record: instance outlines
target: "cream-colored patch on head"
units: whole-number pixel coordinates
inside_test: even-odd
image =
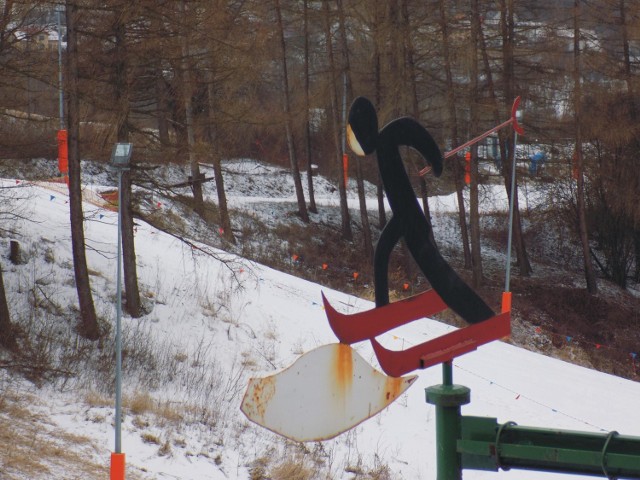
[[[351,149],[356,155],[361,156],[366,156],[354,133],[350,125],[348,123],[347,128],[347,135],[348,143]]]

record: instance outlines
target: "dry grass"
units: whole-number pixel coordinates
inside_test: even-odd
[[[66,479],[106,478],[109,474],[107,462],[99,463],[94,460],[96,448],[87,437],[62,431],[40,414],[27,407],[37,405],[39,400],[35,396],[4,391],[0,411],[0,443],[4,446],[0,450],[0,468],[3,480],[22,479],[26,478],[39,479],[62,478],[61,474]]]
[[[162,443],[161,442],[160,438],[156,435],[148,432],[145,432],[141,434],[141,438],[144,443],[156,445],[160,445]]]
[[[132,395],[123,395],[123,406],[135,415],[139,415],[151,412],[155,410],[155,402],[151,395],[147,392],[136,391]]]
[[[92,408],[96,408],[113,406],[114,399],[94,390],[88,390],[84,396],[84,400],[86,405]]]
[[[10,386],[0,385],[0,464],[0,480],[49,480],[54,479],[75,480],[98,479],[108,478],[110,473],[110,451],[99,447],[89,437],[64,430],[40,411],[46,411],[44,401],[36,395],[20,392]],[[98,408],[112,405],[111,399],[91,391],[84,394],[85,403],[89,406]],[[150,478],[143,472],[128,463],[126,475],[128,480],[140,480]],[[167,450],[158,439],[155,443],[161,446],[160,451]]]
[[[176,405],[175,402],[155,400],[148,392],[137,391],[130,395],[125,395],[123,399],[123,406],[130,414],[135,415],[134,423],[143,421],[138,417],[145,416],[152,416],[156,422],[164,426],[168,424],[173,425],[181,423],[184,419],[183,411],[188,411],[189,407],[182,405]],[[145,419],[144,424],[148,423]]]
[[[274,480],[311,480],[314,474],[313,470],[300,462],[296,460],[284,460],[272,469],[270,478]]]

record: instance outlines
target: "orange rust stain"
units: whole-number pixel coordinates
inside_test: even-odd
[[[339,344],[337,352],[334,358],[334,368],[333,374],[335,378],[335,381],[339,389],[343,391],[348,389],[351,387],[353,379],[353,365],[352,350],[349,345]]]
[[[397,398],[403,391],[402,387],[405,379],[398,377],[387,377],[385,383],[385,387],[383,391],[384,399],[385,403],[389,403]]]
[[[275,393],[275,377],[274,376],[258,379],[254,379],[253,386],[253,391],[251,397],[251,402],[250,407],[259,419],[264,419],[266,411],[269,405],[269,404]]]

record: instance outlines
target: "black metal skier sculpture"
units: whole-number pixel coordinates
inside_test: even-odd
[[[323,294],[324,307],[330,326],[342,344],[350,344],[369,339],[382,369],[388,376],[397,377],[418,369],[449,361],[456,357],[474,350],[479,346],[510,334],[510,311],[503,306],[503,312],[497,315],[456,273],[442,257],[432,239],[430,223],[420,207],[399,153],[399,146],[408,146],[418,151],[429,165],[420,174],[430,168],[437,177],[442,173],[443,157],[431,135],[416,120],[406,117],[392,121],[379,131],[376,111],[369,100],[360,96],[353,103],[350,110],[347,134],[350,147],[358,156],[366,156],[375,152],[388,201],[394,215],[383,231],[376,247],[374,262],[374,276],[376,309],[345,315],[335,310]],[[388,350],[377,341],[376,337],[402,325],[440,312],[449,307],[471,325],[400,351]],[[388,282],[388,264],[393,248],[403,238],[412,256],[431,284],[432,289],[399,301],[389,303]]]
[[[416,149],[430,165],[435,175],[440,177],[443,167],[443,158],[440,150],[428,131],[415,120],[408,117],[399,118],[389,123],[378,132],[378,122],[374,107],[368,99],[359,96],[352,104],[349,115],[348,142],[354,153],[361,156],[376,153],[380,173],[386,194],[393,216],[383,231],[376,247],[374,263],[376,307],[380,307],[389,303],[388,288],[388,263],[392,250],[399,240],[403,237],[414,259],[434,289],[449,307],[469,323],[478,323],[495,315],[482,299],[462,280],[443,258],[430,238],[431,225],[420,207],[399,153],[399,146],[407,146]]]

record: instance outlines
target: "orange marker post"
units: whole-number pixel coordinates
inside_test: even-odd
[[[344,153],[343,156],[343,167],[344,183],[345,189],[347,188],[348,184],[348,165],[349,161],[348,160],[348,154]]]
[[[502,296],[502,300],[501,313],[506,313],[511,311],[511,304],[512,296],[511,292],[503,292]]]
[[[62,129],[57,132],[58,152],[58,160],[59,170],[65,180],[65,182],[68,186],[68,135],[67,130]]]
[[[471,154],[470,152],[466,152],[465,157],[465,182],[468,186],[471,182]]]
[[[111,457],[111,461],[110,480],[125,480],[125,454],[112,452]]]

